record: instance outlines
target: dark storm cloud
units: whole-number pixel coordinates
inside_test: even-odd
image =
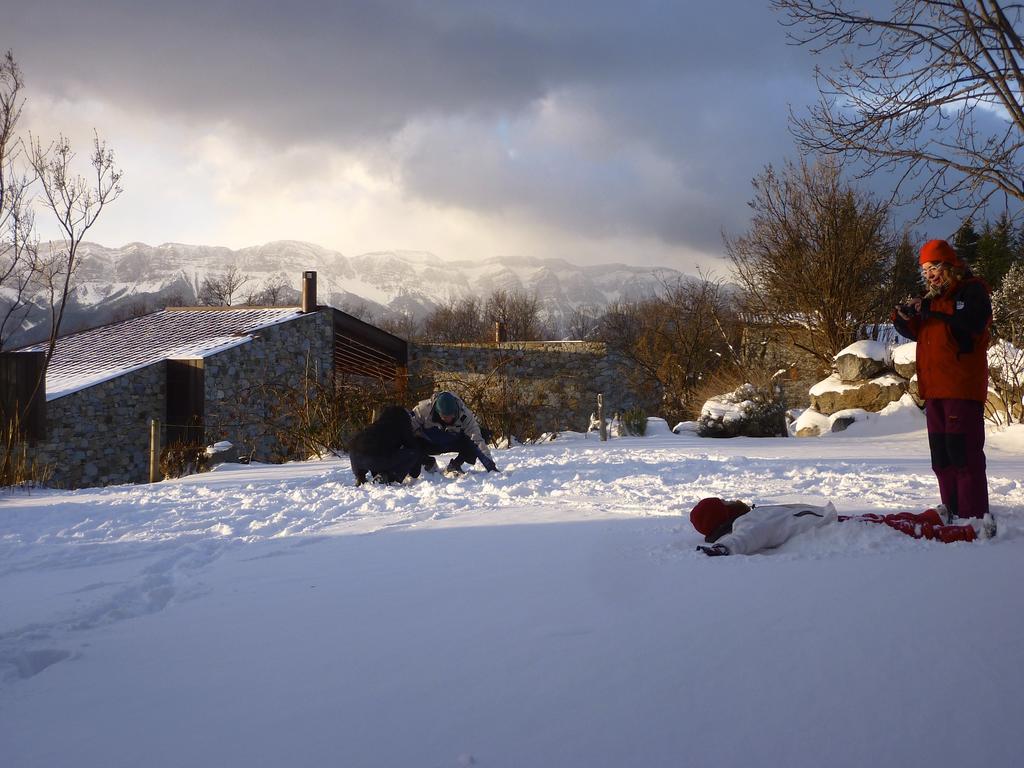
[[[6,13],[0,45],[13,48],[31,84],[52,92],[111,100],[126,108],[202,122],[224,122],[277,147],[321,141],[349,149],[383,144],[409,125],[431,125],[411,151],[401,175],[413,194],[483,211],[512,207],[585,230],[651,236],[703,248],[718,248],[720,228],[743,222],[750,178],[765,164],[795,154],[785,126],[787,102],[803,103],[813,94],[807,53],[786,46],[784,33],[763,0],[724,3],[646,2],[489,2],[485,0],[410,2],[130,2],[28,2]],[[567,104],[578,100],[603,123],[604,146],[599,149],[546,143],[527,122],[542,100],[553,97]],[[668,168],[674,180],[644,168],[651,156]]]

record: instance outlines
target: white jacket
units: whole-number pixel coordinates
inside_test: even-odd
[[[731,554],[751,554],[761,550],[779,546],[795,536],[810,529],[834,522],[838,519],[833,503],[829,502],[823,506],[804,504],[790,504],[757,506],[734,521],[732,532],[721,537],[715,543],[725,545]]]
[[[419,402],[411,411],[413,431],[422,437],[429,428],[439,428],[446,432],[453,433],[463,433],[472,440],[475,445],[488,460],[492,459],[487,443],[483,439],[480,427],[475,416],[460,398],[454,396],[460,407],[459,414],[450,426],[435,418],[433,408],[435,399],[441,393],[436,393],[430,398]]]

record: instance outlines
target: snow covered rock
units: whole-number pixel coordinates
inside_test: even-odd
[[[909,342],[894,347],[892,351],[892,359],[893,367],[897,374],[907,379],[912,379],[916,374],[916,342]]]
[[[842,382],[854,382],[874,378],[887,369],[891,362],[888,348],[882,342],[867,340],[861,340],[844,348],[835,357],[835,368]]]
[[[853,409],[862,409],[870,411],[879,411],[891,402],[898,401],[908,390],[907,382],[902,378],[889,373],[870,380],[851,383],[843,382],[838,374],[835,374],[813,386],[810,391],[812,408],[822,414],[830,415],[842,410]]]
[[[804,410],[796,420],[790,426],[790,430],[791,434],[797,437],[816,437],[830,430],[831,424],[829,417],[822,414],[810,408]]]
[[[666,420],[659,417],[647,417],[647,424],[645,436],[659,436],[672,434],[672,430],[670,429]]]

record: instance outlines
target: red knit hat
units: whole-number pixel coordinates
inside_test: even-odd
[[[954,267],[963,265],[955,251],[945,240],[937,240],[927,241],[920,249],[919,258],[919,263],[922,265],[926,263],[947,263]]]
[[[690,512],[690,520],[696,530],[706,536],[710,535],[723,525],[739,517],[741,513],[727,506],[721,498],[705,498],[698,502]]]

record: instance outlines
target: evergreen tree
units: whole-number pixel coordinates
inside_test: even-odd
[[[894,251],[889,276],[891,304],[895,305],[909,296],[919,296],[921,292],[921,286],[917,250],[911,241],[909,233],[905,232],[900,242]]]
[[[977,244],[977,256],[971,265],[974,272],[981,277],[994,289],[1000,285],[1005,274],[1016,260],[1017,251],[1016,246],[1018,237],[1012,222],[1007,214],[1003,213],[994,225],[987,222]]]
[[[974,223],[972,217],[967,217],[953,236],[951,243],[960,257],[973,267],[977,258],[978,244],[980,237],[974,227]]]

